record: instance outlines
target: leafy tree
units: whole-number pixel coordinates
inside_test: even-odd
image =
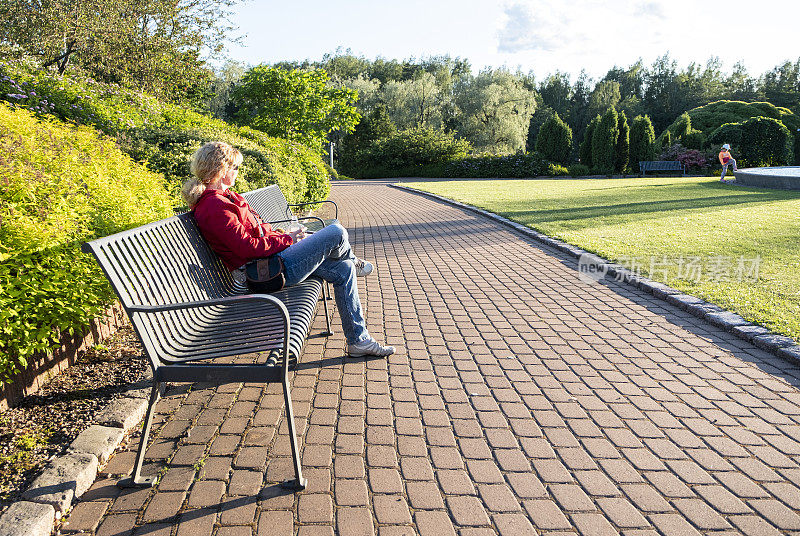
[[[553,162],[565,164],[568,162],[572,148],[572,131],[568,125],[561,119],[556,112],[541,126],[536,141],[536,150],[549,160]]]
[[[590,122],[586,129],[583,141],[580,147],[580,163],[591,169],[594,167],[592,155],[593,149],[593,139],[602,116],[597,115]]]
[[[538,90],[542,100],[543,104],[551,108],[561,117],[567,117],[569,113],[571,104],[572,90],[568,74],[557,71],[550,75],[539,86]]]
[[[618,115],[618,135],[615,150],[615,157],[614,170],[620,173],[625,173],[628,167],[630,140],[630,131],[626,115],[624,111],[620,111]]]
[[[629,160],[631,169],[638,169],[638,163],[641,161],[652,161],[655,157],[654,145],[655,137],[655,133],[650,119],[647,115],[634,117],[630,130],[630,153]]]
[[[602,81],[596,85],[589,98],[589,112],[591,116],[604,113],[610,107],[616,107],[621,100],[620,85],[617,81]]]
[[[615,171],[616,149],[619,137],[618,116],[616,111],[613,107],[609,107],[603,115],[592,136],[592,160],[594,167],[598,172],[610,175]]]
[[[380,98],[387,108],[389,115],[395,124],[401,129],[425,126],[442,129],[444,117],[443,112],[446,95],[442,93],[433,75],[427,72],[421,72],[418,78],[410,80],[398,81],[389,81],[380,89]]]
[[[242,124],[247,125],[273,136],[299,141],[313,148],[320,147],[328,133],[335,129],[345,132],[351,132],[361,117],[354,105],[358,97],[356,91],[343,87],[333,87],[327,84],[329,75],[321,69],[306,71],[287,71],[260,65],[249,69],[232,93],[232,99],[238,108],[236,119]]]
[[[504,69],[483,71],[473,78],[462,76],[454,88],[454,99],[459,113],[455,120],[457,131],[478,150],[502,153],[524,150],[529,120],[535,109],[535,97],[533,91],[525,87],[520,78]]]
[[[748,74],[746,68],[742,62],[737,62],[734,66],[731,74],[723,82],[726,99],[741,101],[752,101],[757,100],[758,94],[758,82]]]
[[[21,52],[40,58],[43,67],[55,66],[62,75],[70,63],[79,64],[98,80],[132,86],[172,99],[180,99],[197,94],[211,74],[200,57],[201,53],[215,53],[220,51],[232,26],[229,22],[231,7],[239,0],[197,0],[187,1],[165,0],[39,0],[7,0],[0,3],[0,41],[17,45]]]
[[[370,144],[375,141],[391,137],[397,132],[397,128],[388,115],[385,105],[376,106],[369,115],[363,118],[351,133],[343,138],[340,148],[340,160],[341,172],[348,175],[354,175],[358,173],[359,157],[359,152],[369,148]]]

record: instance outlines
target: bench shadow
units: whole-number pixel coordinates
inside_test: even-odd
[[[367,361],[384,360],[388,358],[384,357],[378,356],[368,356],[352,358],[344,354],[340,357],[330,357],[317,360],[306,361],[302,361],[295,366],[295,370],[305,370],[313,368],[323,368],[329,366],[337,366],[346,363],[356,363],[360,361]]]
[[[164,525],[185,525],[192,525],[209,516],[215,517],[219,514],[239,508],[244,508],[258,503],[259,499],[274,498],[287,495],[295,495],[294,491],[284,488],[279,484],[270,484],[260,489],[258,494],[250,496],[241,496],[222,501],[218,505],[199,507],[160,519],[152,520],[146,524],[136,528],[136,535],[152,534],[164,530]],[[128,534],[127,530],[119,535]],[[258,515],[256,511],[256,522]]]

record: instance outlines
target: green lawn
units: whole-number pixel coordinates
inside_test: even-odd
[[[725,185],[712,178],[648,178],[626,179],[445,181],[405,183],[412,187],[434,193],[491,211],[541,232],[629,266],[639,267],[642,274],[735,312],[774,331],[800,339],[800,193]],[[751,269],[758,268],[757,279]]]

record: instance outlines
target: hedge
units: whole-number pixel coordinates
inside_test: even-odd
[[[173,200],[164,186],[162,176],[148,170],[120,151],[114,141],[85,126],[71,126],[55,120],[39,118],[27,110],[15,109],[0,102],[0,180],[3,184],[0,195],[0,299],[0,383],[5,383],[26,366],[29,357],[52,348],[56,329],[71,334],[80,330],[106,307],[113,296],[104,279],[98,276],[96,263],[78,249],[82,241],[124,230],[170,215]]]
[[[117,138],[121,149],[137,160],[145,161],[150,169],[163,173],[171,191],[175,193],[189,176],[188,159],[196,148],[204,142],[216,139],[230,143],[245,153],[245,161],[236,188],[243,191],[275,183],[280,184],[290,202],[301,202],[328,197],[330,176],[320,155],[299,143],[273,138],[253,129],[234,126],[179,106],[160,102],[152,96],[110,84],[100,83],[77,71],[61,76],[38,70],[24,62],[0,63],[0,100],[5,100],[16,107],[24,108],[42,117],[50,115],[78,124],[90,125],[107,134]]]

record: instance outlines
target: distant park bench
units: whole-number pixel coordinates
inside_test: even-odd
[[[680,171],[685,177],[686,171],[685,165],[678,161],[639,161],[640,173],[643,177],[647,172],[676,171]]]

